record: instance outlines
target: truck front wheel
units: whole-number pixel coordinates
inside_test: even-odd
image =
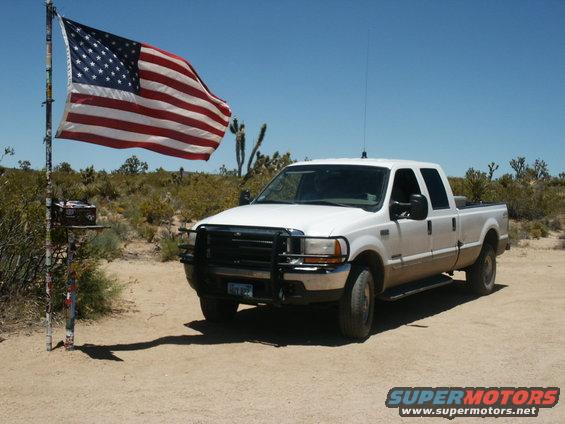
[[[495,283],[496,273],[496,254],[494,248],[488,243],[483,245],[481,252],[475,263],[466,270],[466,279],[472,292],[478,295],[487,295],[493,292]]]
[[[206,320],[212,322],[226,322],[230,321],[234,318],[238,308],[238,303],[233,301],[206,297],[201,297],[200,300],[201,309]]]
[[[369,335],[372,325],[375,300],[374,291],[374,282],[373,277],[369,269],[361,266],[353,266],[350,273],[346,284],[344,293],[339,304],[339,324],[341,332],[345,337],[356,339],[364,339]]]

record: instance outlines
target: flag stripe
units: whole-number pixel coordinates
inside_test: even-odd
[[[177,63],[162,56],[158,56],[152,52],[146,51],[142,49],[140,55],[139,60],[145,62],[156,64],[161,66],[169,68],[176,71],[197,82],[199,82],[192,72],[187,67]]]
[[[116,119],[85,115],[69,112],[66,117],[66,121],[76,123],[98,126],[135,133],[165,137],[185,143],[199,146],[216,147],[220,144],[210,140],[206,140],[185,134],[177,131],[124,121]]]
[[[139,74],[141,80],[147,80],[159,83],[191,96],[207,101],[211,100],[206,94],[188,84],[158,73],[151,71],[140,69]],[[213,103],[208,103],[211,105],[216,107],[218,111],[229,118],[231,112],[226,106]]]
[[[140,80],[145,85],[150,83],[157,84],[161,84],[158,88],[164,87],[169,90],[175,90],[177,97],[185,97],[190,94],[191,101],[195,101],[214,112],[220,114],[225,119],[229,118],[229,115],[227,115],[212,102],[209,95],[204,90],[201,84],[172,69],[148,62],[139,61],[139,70],[147,71],[170,78],[183,87],[187,86],[193,92],[191,93],[177,89],[179,87],[174,87],[169,84],[164,84],[160,81],[155,81],[150,77]]]
[[[224,116],[213,104],[208,101],[201,98],[192,96],[188,94],[178,90],[173,87],[157,82],[146,79],[140,79],[141,90],[145,88],[157,92],[167,94],[173,98],[180,100],[188,104],[193,104],[208,110],[211,113],[215,115],[218,119],[227,124],[228,120],[228,116]],[[138,94],[143,96],[142,91]]]
[[[152,54],[153,53],[160,53],[172,60],[182,65],[187,67],[196,77],[200,82],[209,94],[221,104],[224,105],[228,104],[221,98],[217,96],[211,91],[200,77],[192,65],[185,59],[177,55],[147,44],[143,44],[141,50],[142,51],[149,51],[149,49],[153,50]]]
[[[73,132],[90,133],[105,137],[112,138],[124,141],[129,141],[148,144],[153,143],[160,144],[172,149],[193,153],[211,153],[216,149],[212,147],[199,146],[183,143],[166,137],[158,136],[153,136],[136,133],[93,125],[84,124],[69,122],[65,122],[62,127],[62,131]]]
[[[148,99],[157,100],[168,103],[174,106],[188,110],[191,110],[202,114],[218,122],[227,127],[228,123],[227,119],[222,119],[219,115],[202,106],[189,102],[192,101],[188,98],[181,99],[165,92],[155,90],[154,88],[159,88],[159,84],[145,83],[142,82],[141,88],[139,94],[140,96]]]
[[[202,97],[199,97],[215,105],[215,99],[212,99],[209,93],[207,92],[199,81],[185,74],[182,67],[172,68],[163,63],[156,63],[152,61],[140,60],[138,64],[140,70],[145,70],[154,72],[171,78],[182,84],[185,84],[198,91]]]
[[[103,97],[85,95],[72,92],[70,101],[75,104],[88,105],[123,111],[136,113],[148,117],[171,121],[201,130],[223,138],[224,131],[207,124],[197,119],[185,116],[166,110],[147,107],[137,103]]]
[[[84,115],[92,117],[97,117],[113,119],[133,124],[139,124],[149,126],[158,129],[171,130],[207,141],[220,143],[221,137],[201,130],[193,127],[189,127],[175,122],[146,117],[145,115],[140,115],[136,113],[111,109],[103,107],[81,104],[74,104],[71,112],[78,115]],[[130,124],[127,131],[133,132],[128,129],[132,126]]]
[[[159,144],[147,143],[121,140],[109,137],[105,137],[90,133],[62,131],[59,137],[70,139],[77,140],[119,149],[132,148],[136,147],[151,150],[163,154],[180,158],[194,160],[208,160],[211,154],[207,153],[193,153],[169,148]]]
[[[141,90],[144,96],[131,93],[124,91],[119,91],[103,87],[96,87],[91,85],[83,84],[73,83],[71,89],[72,94],[77,93],[85,97],[96,97],[98,96],[106,98],[125,101],[135,105],[139,105],[161,110],[167,110],[176,114],[196,119],[221,131],[225,131],[227,125],[227,121],[220,120],[216,115],[212,115],[207,109],[203,109],[189,103],[181,101],[177,101],[173,98],[168,101],[149,98],[149,96],[154,96],[146,90]],[[172,104],[171,101],[177,103],[178,106]],[[160,97],[158,91],[155,97]],[[206,112],[210,116],[205,115]]]

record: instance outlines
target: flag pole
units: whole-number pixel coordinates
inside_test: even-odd
[[[54,12],[54,8],[52,0],[45,0],[46,10],[46,83],[45,100],[46,120],[45,137],[44,139],[46,151],[46,217],[45,222],[46,226],[45,247],[45,267],[46,271],[45,280],[46,310],[46,350],[51,352],[52,348],[52,258],[51,227],[52,183],[51,177],[52,165],[52,57],[52,23]]]

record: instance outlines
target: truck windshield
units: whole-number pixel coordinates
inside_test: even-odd
[[[389,170],[385,168],[356,165],[303,165],[289,167],[283,170],[263,191],[253,203],[306,204],[351,207],[361,208],[374,211],[379,209],[382,205],[388,179]]]

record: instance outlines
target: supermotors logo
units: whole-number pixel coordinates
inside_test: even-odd
[[[543,388],[539,387],[403,387],[394,387],[388,393],[385,405],[390,408],[399,408],[399,415],[405,417],[423,417],[432,416],[452,419],[456,417],[500,417],[504,416],[523,417],[537,417],[540,408],[550,408],[555,406],[559,399],[560,389],[556,387]]]

